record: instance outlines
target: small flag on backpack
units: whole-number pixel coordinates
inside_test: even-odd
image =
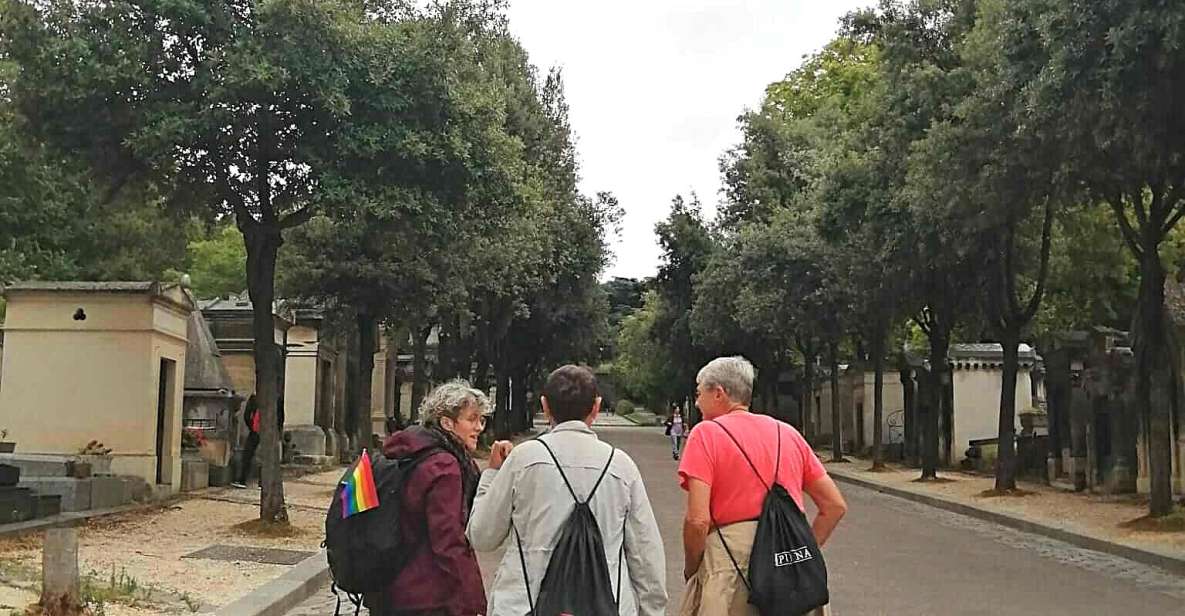
[[[342,482],[343,487],[340,492],[342,503],[342,514],[343,518],[378,507],[379,503],[371,463],[367,451],[363,450],[362,454],[351,473]]]

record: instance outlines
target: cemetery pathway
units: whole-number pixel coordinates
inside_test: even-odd
[[[1087,550],[1047,538],[1016,531],[850,485],[841,485],[851,510],[825,551],[831,577],[834,616],[867,616],[895,614],[938,615],[983,615],[1042,614],[1048,616],[1135,613],[1146,615],[1180,614],[1185,600],[1185,579],[1154,567]],[[628,451],[641,468],[663,535],[668,565],[669,614],[677,614],[683,585],[681,536],[684,496],[673,477],[676,467],[661,429],[599,428],[602,438]],[[325,616],[333,613],[334,602],[326,586],[288,616]],[[480,559],[488,583],[501,555],[488,553]]]

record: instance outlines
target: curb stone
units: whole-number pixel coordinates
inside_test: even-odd
[[[329,581],[330,575],[325,550],[321,551],[296,565],[286,573],[233,602],[217,610],[214,616],[282,616],[316,592]]]
[[[1012,515],[1000,513],[908,490],[885,485],[849,475],[830,466],[826,471],[836,480],[937,508],[1001,525],[1024,532],[1040,535],[1065,542],[1081,548],[1104,553],[1164,569],[1178,575],[1185,575],[1185,558],[1133,547],[1077,533]]]

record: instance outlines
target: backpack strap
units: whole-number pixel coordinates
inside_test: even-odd
[[[611,448],[610,456],[597,481],[584,504],[588,504],[592,499],[602,482],[610,467],[616,451],[616,448]]]
[[[719,526],[712,522],[723,547],[739,577],[748,591],[752,593],[751,583],[744,574],[724,538]],[[767,491],[772,490],[772,486],[765,481],[739,442],[724,425],[717,421],[710,420],[723,430],[734,443]],[[777,455],[775,463],[775,472],[772,479],[773,483],[777,483],[778,475],[780,471],[781,441],[781,427],[777,425]]]
[[[560,475],[574,500],[579,504],[588,504],[592,499],[602,482],[611,464],[617,448],[611,448],[610,456],[597,481],[586,499],[582,501],[575,492],[570,482],[566,476],[561,465],[553,451],[547,443],[540,438],[536,438],[535,440],[542,444],[548,452],[553,460]]]
[[[713,423],[719,426],[729,437],[737,447],[759,480],[766,489],[768,491],[772,489],[772,485],[766,482],[757,469],[753,462],[738,441],[724,425],[715,420],[709,420]],[[780,426],[777,431],[778,445],[778,456],[780,459]],[[772,480],[776,483],[777,477],[777,471],[780,470],[780,460],[779,465]]]
[[[728,546],[723,536],[719,526],[714,524],[717,533],[722,545],[723,546],[739,577],[751,595],[752,592],[751,585]]]
[[[620,612],[620,605],[623,563],[625,555],[625,535],[627,524],[628,524],[629,514],[627,513],[626,517],[623,521],[622,530],[622,540],[619,552],[619,563],[617,575],[617,588],[616,592],[615,603],[618,607]]]
[[[526,560],[522,545],[521,537],[512,519],[511,524],[515,536],[520,558],[520,563],[522,568],[524,581],[529,608],[530,608],[529,615],[534,616],[535,612],[531,591]],[[513,518],[513,510],[512,515]]]
[[[552,458],[559,473],[571,495],[574,501],[578,503],[581,502],[568,479],[564,473],[562,467],[553,451],[547,443],[540,438],[533,439],[543,445]]]

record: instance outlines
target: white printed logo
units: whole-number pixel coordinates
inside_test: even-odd
[[[814,559],[808,547],[804,546],[790,551],[777,553],[775,555],[775,566],[780,567],[794,565]]]

